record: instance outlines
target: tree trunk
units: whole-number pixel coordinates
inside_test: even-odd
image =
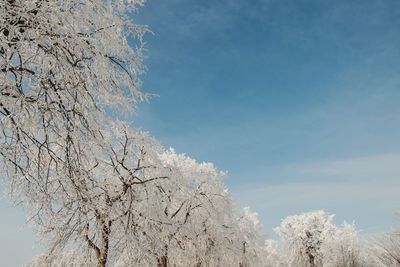
[[[159,260],[158,258],[158,262],[157,267],[167,267],[168,263],[167,265],[168,261],[168,257],[166,256],[162,256]]]
[[[102,225],[101,240],[101,245],[100,252],[98,255],[98,262],[97,267],[105,267],[107,262],[109,247],[109,237],[111,230],[111,221],[106,222],[103,220],[101,221]]]
[[[97,267],[105,267],[106,265],[107,260],[107,256],[104,257],[104,255],[101,255],[99,259],[98,257],[98,262]]]
[[[242,249],[243,256],[243,261],[239,263],[239,267],[248,267],[248,264],[245,262],[247,262],[246,257],[246,242],[243,242],[243,251]]]
[[[309,258],[309,265],[310,263],[309,267],[316,267],[315,260],[315,259],[314,255],[310,254],[308,254]]]

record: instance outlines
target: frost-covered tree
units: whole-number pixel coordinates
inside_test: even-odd
[[[198,261],[203,262],[215,259],[216,251],[221,248],[218,242],[223,239],[216,229],[223,229],[224,218],[230,215],[231,210],[226,208],[230,203],[222,183],[223,173],[218,171],[209,163],[199,163],[184,155],[176,154],[172,149],[159,154],[162,167],[168,178],[157,183],[149,184],[148,192],[153,192],[146,201],[154,204],[146,204],[149,210],[144,210],[143,214],[148,213],[147,217],[153,218],[151,222],[152,227],[143,226],[141,232],[146,230],[146,236],[141,238],[141,242],[135,244],[143,249],[139,253],[134,249],[126,249],[123,256],[119,261],[121,265],[149,266],[151,260],[156,261],[159,266],[166,266],[170,261],[178,266],[188,266]],[[147,260],[142,255],[147,255]]]
[[[323,256],[322,262],[322,266],[327,267],[359,267],[364,266],[364,262],[361,255],[361,249],[358,238],[358,233],[355,228],[354,224],[344,223],[342,227],[335,227],[334,231],[326,233],[327,234],[321,247],[321,253]]]
[[[173,227],[168,233],[167,244],[169,258],[173,262],[179,262],[183,266],[193,264],[194,261],[205,263],[207,261],[211,261],[218,257],[216,252],[223,247],[221,233],[226,224],[231,223],[227,221],[232,215],[231,202],[225,189],[222,182],[222,178],[224,174],[216,170],[212,164],[208,163],[198,163],[192,159],[184,155],[176,154],[172,149],[165,152],[162,156],[165,166],[172,170],[170,181],[174,180],[175,186],[169,190],[167,201],[163,202],[165,213],[171,220]]]
[[[368,251],[370,256],[375,262],[376,266],[393,267],[400,267],[400,231],[391,231],[393,232],[386,233],[382,236],[378,238],[373,242],[371,242],[369,248],[368,246]]]
[[[353,225],[345,224],[341,229],[332,223],[333,215],[328,214],[323,211],[316,211],[297,215],[289,216],[283,220],[281,224],[275,231],[280,235],[288,260],[288,265],[293,266],[315,267],[320,266],[360,266],[358,251],[357,233]]]
[[[330,232],[334,230],[334,226],[331,224],[332,216],[322,211],[318,211],[297,215],[289,216],[284,219],[279,227],[274,230],[280,235],[286,252],[288,256],[288,263],[292,266],[301,266],[314,267],[318,265],[322,260],[320,249],[324,239],[326,231]]]
[[[51,239],[52,250],[60,249],[79,237],[84,239],[86,246],[95,252],[100,266],[104,266],[107,260],[110,243],[108,235],[112,224],[122,218],[130,218],[132,211],[128,212],[124,201],[133,185],[143,185],[153,173],[145,169],[154,164],[147,161],[152,141],[134,132],[125,130],[124,125],[113,123],[107,115],[124,110],[128,110],[147,97],[139,89],[139,76],[143,69],[141,62],[141,38],[146,29],[130,22],[127,13],[135,10],[143,1],[38,0],[34,1],[0,0],[0,153],[3,158],[3,166],[11,192],[17,201],[26,204],[41,232]],[[137,39],[137,49],[127,45],[129,35]]]
[[[250,262],[254,261],[254,259],[259,259],[259,250],[263,248],[265,240],[260,233],[261,224],[258,219],[257,213],[252,212],[249,207],[247,207],[242,209],[237,220],[239,233],[237,235],[239,239],[238,242],[241,247],[242,257],[240,266],[249,266]]]
[[[256,213],[251,211],[249,207],[245,207],[238,214],[237,222],[238,228],[238,232],[235,234],[237,239],[236,241],[239,246],[239,250],[241,253],[240,266],[244,267],[253,266],[275,267],[282,266],[280,258],[276,250],[276,243],[271,240],[267,240],[265,236],[261,232],[261,224]]]

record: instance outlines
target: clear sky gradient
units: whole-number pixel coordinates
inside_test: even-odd
[[[392,213],[400,208],[400,96],[400,2],[371,0],[354,1],[256,0],[210,0],[206,1],[182,0],[154,0],[148,2],[139,15],[139,21],[150,26],[155,35],[147,37],[149,73],[144,77],[144,89],[161,95],[139,109],[134,125],[149,131],[166,146],[172,146],[179,152],[184,152],[200,161],[212,161],[218,168],[230,172],[226,183],[239,205],[251,207],[258,212],[268,234],[279,223],[281,218],[290,214],[324,208],[328,212],[337,214],[337,222],[352,221],[367,234],[390,229],[400,223]]]
[[[289,0],[149,0],[134,18],[139,23],[147,24],[155,34],[146,36],[148,73],[143,77],[143,90],[160,95],[140,107],[132,118],[132,125],[148,131],[166,147],[171,147],[200,161],[212,161],[219,169],[228,171],[227,185],[239,206],[248,206],[258,212],[267,234],[272,235],[272,228],[279,225],[281,218],[291,214],[320,209],[336,214],[336,222],[353,221],[366,235],[388,230],[400,224],[393,212],[400,209],[400,58],[400,0],[337,0],[333,1]],[[0,239],[9,237],[6,266],[16,266],[34,254],[28,251],[33,239],[28,230],[18,231],[24,220],[23,213],[7,208],[4,202],[0,207],[1,215],[8,218],[0,220]],[[27,249],[20,255],[15,253],[23,244]]]

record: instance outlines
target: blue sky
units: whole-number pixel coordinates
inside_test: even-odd
[[[343,0],[327,1],[293,0],[209,0],[205,1],[183,0],[149,0],[134,18],[139,23],[147,24],[155,34],[146,36],[148,73],[143,77],[143,90],[160,95],[139,108],[136,115],[132,115],[133,125],[148,131],[167,147],[171,147],[200,161],[212,161],[219,169],[228,171],[227,185],[239,205],[251,207],[258,212],[267,234],[272,234],[271,229],[279,224],[282,217],[296,213],[320,209],[336,214],[336,222],[353,221],[366,235],[388,230],[400,223],[392,213],[400,208],[399,188],[400,184],[400,79],[398,73],[400,66],[400,2],[396,0]],[[6,266],[23,262],[37,251],[30,252],[33,238],[28,230],[18,230],[23,224],[24,217],[20,211],[9,209],[3,202],[0,211],[8,216],[0,221],[0,238],[8,238],[9,250]],[[17,257],[17,248],[24,250]]]
[[[150,26],[155,34],[147,37],[148,58],[147,63],[149,70],[144,79],[144,89],[161,95],[140,107],[134,123],[149,131],[166,146],[171,146],[201,161],[212,161],[218,168],[230,172],[226,183],[239,205],[250,206],[258,212],[268,234],[272,233],[271,228],[279,224],[281,218],[290,214],[323,208],[337,215],[337,222],[352,221],[366,234],[387,230],[399,224],[393,212],[400,209],[400,198],[395,194],[400,185],[400,82],[398,71],[400,64],[400,1],[359,1],[227,0],[194,1],[190,0],[148,1],[139,16],[139,21]]]

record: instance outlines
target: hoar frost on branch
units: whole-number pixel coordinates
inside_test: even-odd
[[[1,92],[0,97],[1,153],[5,160],[10,176],[17,176],[16,180],[23,176],[31,187],[34,181],[63,170],[70,173],[82,171],[81,145],[85,143],[97,143],[101,145],[109,141],[102,136],[102,131],[110,127],[110,121],[105,111],[117,108],[128,109],[137,102],[145,99],[146,95],[139,90],[140,83],[138,76],[143,70],[141,62],[141,48],[133,49],[127,45],[127,33],[132,34],[140,42],[142,35],[146,30],[144,27],[132,24],[124,13],[142,2],[137,0],[129,6],[121,1],[81,1],[77,0],[55,1],[40,0],[34,1],[0,0],[1,37],[0,42],[0,76]]]
[[[375,266],[384,267],[400,267],[400,230],[398,229],[387,233],[386,233],[379,237],[373,242],[369,245],[367,249],[370,256],[373,260]]]

